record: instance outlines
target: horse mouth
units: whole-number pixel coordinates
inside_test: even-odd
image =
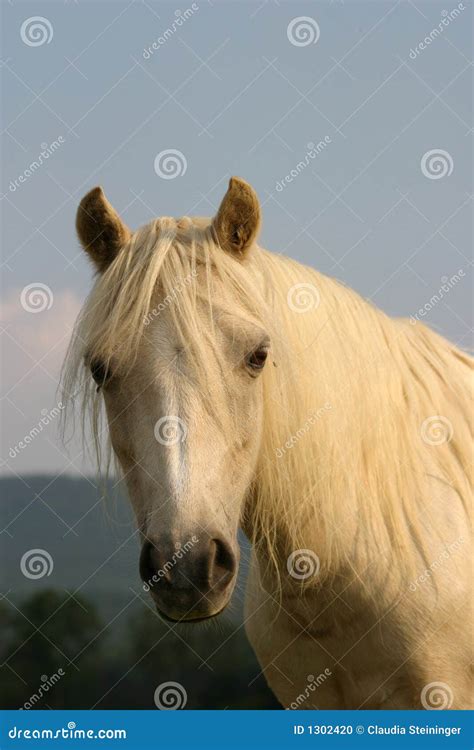
[[[213,619],[221,614],[225,608],[226,605],[216,612],[208,615],[200,615],[196,617],[188,617],[186,614],[181,617],[173,617],[165,613],[155,604],[157,612],[161,618],[167,622],[175,624],[196,624]]]

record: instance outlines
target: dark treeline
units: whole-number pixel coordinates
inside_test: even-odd
[[[102,621],[94,604],[83,597],[70,598],[67,593],[55,590],[44,590],[13,606],[0,601],[0,656],[1,660],[0,707],[8,709],[89,709],[95,707],[102,709],[154,709],[154,692],[160,684],[173,681],[182,685],[187,695],[186,709],[241,709],[280,708],[267,687],[243,631],[235,623],[215,622],[195,626],[183,625],[172,629],[145,605],[131,615],[122,627]]]

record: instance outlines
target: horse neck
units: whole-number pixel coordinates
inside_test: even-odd
[[[281,341],[288,344],[286,353],[282,345],[276,368],[268,373],[261,455],[257,469],[256,488],[250,499],[247,532],[278,559],[283,570],[290,551],[303,548],[313,549],[325,562],[327,569],[335,572],[353,564],[362,572],[375,547],[391,556],[394,538],[397,542],[396,554],[412,567],[419,559],[414,548],[422,548],[421,509],[425,494],[426,448],[420,438],[420,425],[436,401],[437,406],[448,409],[445,385],[428,360],[446,366],[458,379],[451,346],[424,329],[416,330],[405,321],[393,320],[342,285],[290,260],[273,256],[267,261],[267,277],[272,288],[273,312]],[[288,304],[290,290],[298,284],[311,284],[318,290],[319,302],[306,312],[293,309]],[[445,464],[453,475],[459,474],[449,448],[444,452]],[[458,433],[465,434],[460,408]],[[424,379],[430,377],[430,392],[426,389]]]

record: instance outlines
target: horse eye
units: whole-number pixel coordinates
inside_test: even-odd
[[[268,349],[263,347],[259,347],[248,356],[246,360],[247,365],[253,370],[256,371],[262,370],[265,364],[267,357],[268,353]]]
[[[102,361],[98,360],[93,360],[90,364],[90,368],[92,376],[98,387],[97,390],[98,390],[110,379],[111,375],[110,371],[107,367]]]

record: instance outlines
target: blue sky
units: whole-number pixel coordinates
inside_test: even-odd
[[[469,347],[472,323],[470,265],[472,238],[472,4],[427,2],[224,2],[170,3],[153,1],[3,1],[2,213],[3,379],[3,472],[17,474],[30,471],[92,471],[75,442],[68,455],[58,440],[55,418],[29,446],[16,450],[20,442],[56,403],[55,389],[71,326],[91,283],[92,271],[73,232],[75,212],[82,194],[98,183],[132,229],[159,215],[214,214],[232,173],[252,182],[263,203],[262,245],[283,252],[342,280],[392,315],[413,315],[434,295],[446,279],[463,270],[460,279],[424,320],[463,347]],[[181,174],[166,180],[154,168],[158,153],[178,150]],[[28,311],[28,296],[39,284],[45,310]],[[51,153],[37,169],[27,171],[47,145]],[[310,146],[326,139],[325,146],[314,159],[307,159]]]

